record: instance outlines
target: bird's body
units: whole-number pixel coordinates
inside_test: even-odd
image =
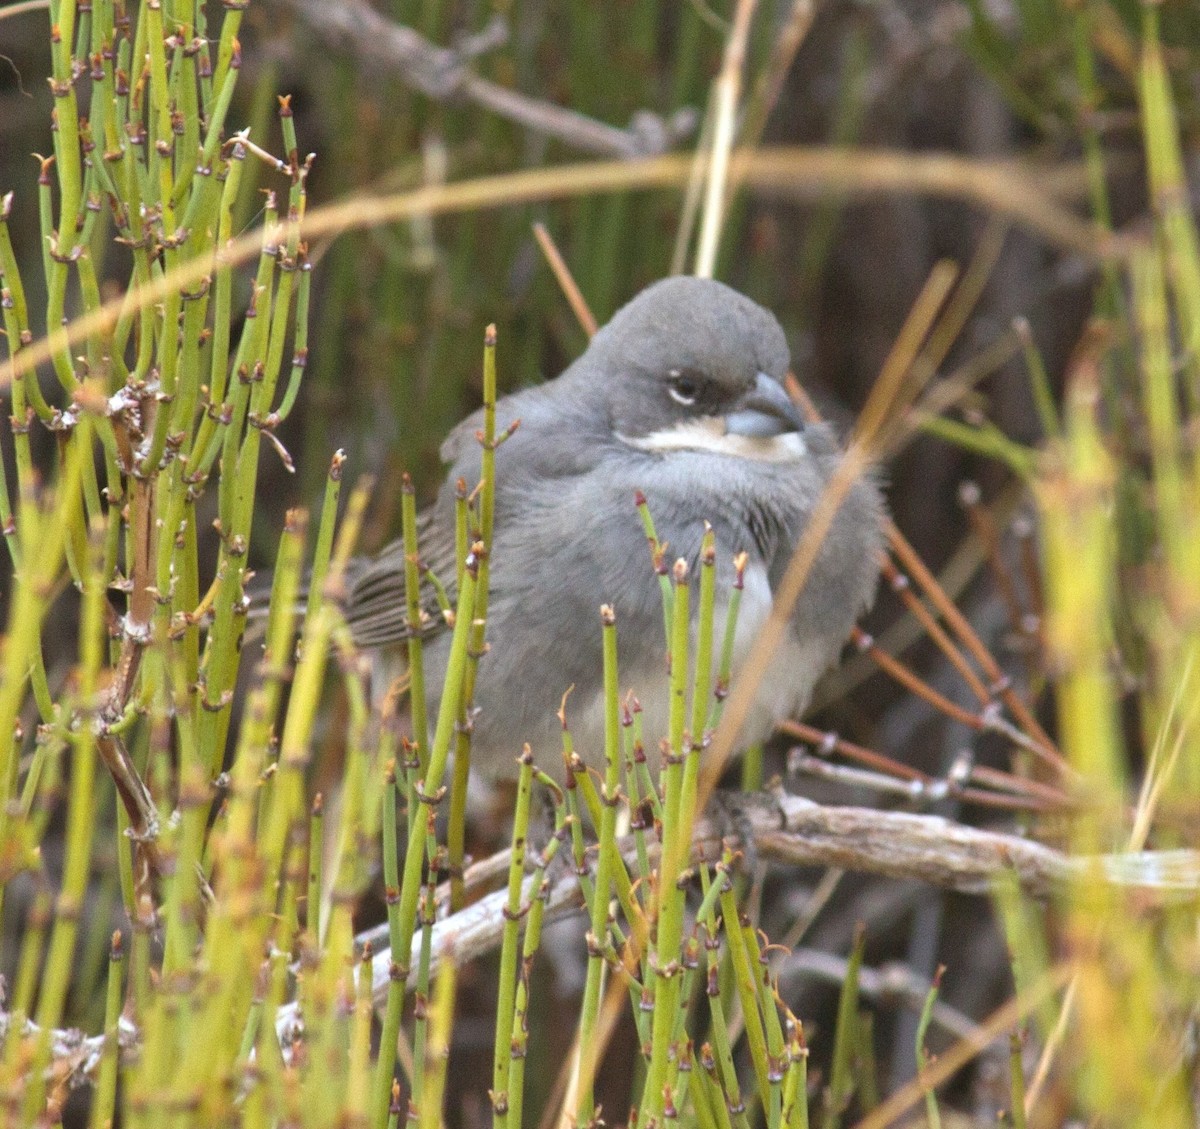
[[[717,543],[718,640],[738,551],[749,554],[735,646],[735,674],[771,607],[771,596],[841,455],[835,439],[823,425],[802,427],[781,385],[789,363],[782,331],[768,312],[719,283],[680,278],[656,284],[633,300],[593,340],[588,350],[555,381],[502,398],[496,408],[499,428],[519,419],[521,425],[496,451],[495,533],[490,555],[489,650],[477,667],[472,764],[489,777],[512,777],[523,743],[529,741],[538,765],[560,776],[561,729],[555,712],[569,687],[567,719],[578,752],[593,766],[604,760],[600,605],[616,610],[621,690],[632,689],[642,704],[648,744],[665,734],[667,670],[661,595],[634,502],[638,491],[646,498],[669,561],[682,557],[696,576],[705,521],[713,526]],[[766,736],[774,722],[801,709],[875,589],[882,506],[875,484],[863,479],[851,486],[822,548],[743,734],[747,742]],[[385,659],[409,633],[404,611],[402,547],[392,546],[352,576],[347,612],[357,642]],[[455,480],[479,481],[478,412],[457,427],[441,448],[449,478],[422,522],[421,556],[444,580],[454,576]],[[429,634],[425,644],[427,683],[434,701],[449,656],[448,632]]]

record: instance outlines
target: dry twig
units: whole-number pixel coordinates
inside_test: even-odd
[[[693,108],[683,108],[666,120],[647,110],[636,112],[627,128],[614,127],[578,112],[543,101],[481,77],[468,69],[471,60],[507,41],[509,31],[503,17],[496,15],[482,31],[454,49],[437,46],[409,27],[390,21],[361,0],[345,0],[334,5],[323,0],[276,0],[302,18],[306,24],[332,46],[352,52],[358,63],[393,76],[434,100],[465,99],[518,124],[584,152],[628,158],[661,154],[694,131],[698,116]]]

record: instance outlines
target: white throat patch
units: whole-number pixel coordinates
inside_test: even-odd
[[[629,437],[617,432],[617,438],[634,448],[653,453],[667,453],[673,451],[704,451],[769,462],[785,462],[798,460],[808,454],[802,433],[792,432],[770,437],[756,437],[727,433],[722,417],[708,416],[679,423],[674,426],[639,437]]]

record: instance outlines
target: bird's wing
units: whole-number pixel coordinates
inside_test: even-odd
[[[356,643],[362,648],[378,648],[405,641],[415,633],[408,616],[405,579],[405,556],[403,542],[398,540],[385,547],[375,558],[353,562],[348,580],[349,596],[346,606],[346,617]],[[453,532],[447,536],[441,523],[434,520],[434,512],[426,509],[418,518],[418,545],[421,564],[429,568],[443,585],[451,602],[455,599],[456,562]],[[420,635],[429,636],[444,630],[446,626],[432,585],[427,583],[422,586]]]

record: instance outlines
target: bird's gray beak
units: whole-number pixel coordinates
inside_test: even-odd
[[[754,387],[741,398],[735,410],[725,416],[726,433],[756,438],[770,438],[789,433],[803,431],[804,424],[797,408],[780,382],[759,371]]]

